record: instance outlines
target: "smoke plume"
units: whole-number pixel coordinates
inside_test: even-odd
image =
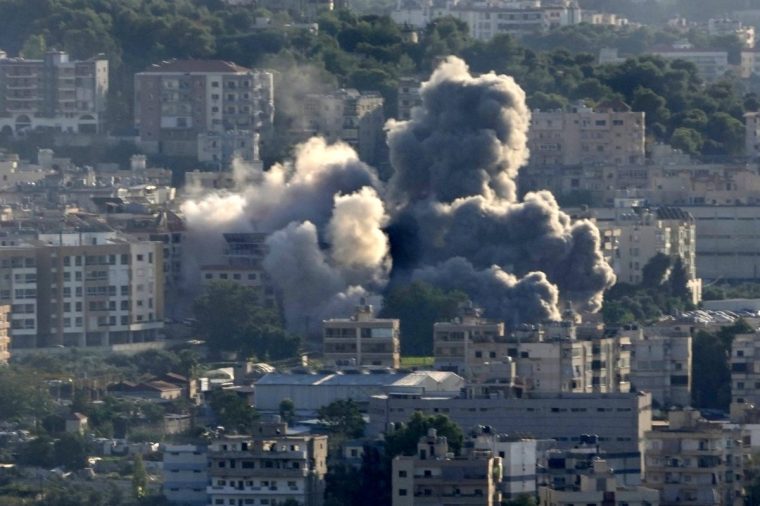
[[[531,192],[518,202],[515,182],[520,168],[528,158],[527,139],[530,117],[523,90],[509,77],[492,73],[473,77],[463,61],[450,56],[421,87],[422,106],[414,111],[410,121],[389,121],[386,127],[393,174],[384,188],[374,169],[363,163],[347,144],[328,144],[321,138],[312,138],[297,148],[293,163],[272,166],[269,170],[238,166],[235,175],[237,190],[195,195],[182,206],[191,233],[256,230],[268,234],[268,252],[263,266],[281,297],[288,325],[293,330],[315,329],[323,317],[348,315],[359,298],[382,290],[390,278],[395,284],[420,279],[446,289],[462,289],[491,316],[513,324],[559,319],[561,302],[571,301],[577,309],[599,310],[604,290],[614,284],[614,275],[601,254],[599,230],[589,221],[574,222],[561,209],[550,192]]]

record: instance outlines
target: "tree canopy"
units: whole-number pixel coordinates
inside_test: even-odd
[[[417,410],[412,416],[407,423],[403,424],[385,435],[386,445],[386,454],[391,458],[397,455],[415,455],[420,438],[428,433],[429,429],[436,429],[438,436],[443,436],[447,438],[450,449],[457,455],[461,449],[464,439],[464,433],[458,425],[445,415],[427,415]]]

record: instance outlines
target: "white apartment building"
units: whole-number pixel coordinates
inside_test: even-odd
[[[9,318],[10,306],[6,305],[0,307],[0,365],[7,364],[10,357],[10,347],[9,326],[10,328]]]
[[[650,392],[654,403],[665,409],[674,406],[685,407],[691,405],[692,365],[692,338],[687,328],[682,330],[679,326],[652,326],[643,328],[633,325],[622,331],[630,335],[631,347],[631,384],[633,389]]]
[[[398,319],[378,319],[373,316],[373,309],[371,305],[364,304],[357,307],[355,313],[351,318],[343,319],[332,319],[323,321],[323,359],[325,363],[337,366],[374,366],[396,368],[400,367],[400,323]]]
[[[581,10],[576,2],[565,0],[544,3],[540,0],[452,0],[445,1],[430,0],[399,0],[396,7],[391,13],[391,17],[400,24],[423,28],[436,18],[450,16],[458,19],[466,23],[472,36],[476,39],[486,41],[498,35],[505,34],[516,36],[564,26],[578,24],[582,21]]]
[[[208,450],[208,469],[209,483],[207,489],[208,505],[267,505],[280,504],[291,499],[304,506],[322,506],[324,499],[324,478],[327,471],[327,436],[321,435],[291,436],[287,435],[287,424],[276,422],[263,422],[253,429],[253,435],[226,438],[212,442]]]
[[[744,461],[742,443],[743,435],[741,429],[726,429],[721,424],[705,421],[696,410],[669,411],[669,425],[667,429],[648,431],[646,435],[645,480],[646,486],[659,490],[661,506],[674,506],[684,504],[699,506],[715,505],[736,506],[744,504],[743,491],[743,477]]]
[[[39,128],[51,129],[61,132],[94,134],[104,132],[107,93],[109,84],[108,71],[108,61],[101,55],[85,61],[71,61],[67,53],[60,51],[48,51],[42,60],[27,60],[23,58],[9,58],[0,51],[0,131],[13,135]]]
[[[234,161],[256,164],[260,162],[259,149],[260,135],[250,130],[232,130],[223,132],[206,132],[198,134],[198,151],[197,158],[199,162],[208,163],[224,170],[230,168]]]
[[[608,101],[591,108],[579,103],[574,106],[568,111],[533,111],[528,138],[528,146],[531,153],[530,164],[534,166],[567,166],[585,164],[640,165],[644,163],[645,155],[645,121],[643,112],[633,112],[623,101]]]
[[[498,484],[502,475],[501,459],[488,450],[472,450],[467,456],[455,457],[450,453],[447,438],[437,435],[436,429],[429,429],[428,433],[420,438],[415,456],[396,456],[392,463],[392,506],[413,506],[451,504],[461,505],[498,506],[501,501],[501,493]]]
[[[179,504],[185,506],[207,506],[206,486],[208,478],[207,448],[193,445],[165,445],[163,452],[163,472],[164,480],[162,492],[170,504]]]
[[[699,76],[706,81],[714,81],[724,76],[729,69],[728,58],[728,53],[725,51],[709,49],[694,48],[688,43],[681,43],[668,47],[662,47],[654,49],[651,53],[670,60],[682,60],[692,63],[696,66]]]

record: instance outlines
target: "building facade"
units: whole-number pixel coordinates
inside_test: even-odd
[[[9,58],[0,56],[0,131],[14,135],[40,128],[62,132],[94,134],[104,132],[107,93],[109,85],[108,60],[101,56],[82,61],[71,61],[67,52],[51,51],[45,54],[43,60],[27,60],[23,58]]]
[[[501,501],[501,492],[498,485],[502,475],[501,459],[495,456],[488,450],[474,450],[467,456],[455,457],[450,453],[447,438],[437,435],[436,429],[431,429],[418,442],[416,456],[396,456],[392,463],[392,506],[438,505],[443,504],[497,506]]]
[[[593,109],[582,104],[577,104],[568,111],[533,111],[528,138],[528,145],[531,155],[530,166],[570,166],[584,164],[640,165],[644,163],[645,155],[645,124],[643,112],[634,112],[622,101],[607,101],[599,104]]]
[[[760,406],[760,341],[758,334],[737,334],[731,344],[731,395],[733,403],[751,403]]]
[[[741,430],[724,428],[720,423],[706,422],[697,411],[689,409],[669,412],[669,428],[661,430],[654,430],[646,433],[646,462],[645,481],[647,486],[659,490],[661,506],[686,504],[701,505],[730,505],[737,506],[744,504],[743,489],[743,479],[744,455]]]
[[[372,306],[364,304],[357,307],[353,317],[346,319],[337,319],[325,320],[322,325],[323,329],[323,359],[325,363],[337,366],[372,366],[396,368],[400,367],[400,322],[396,319],[379,319],[374,317]]]
[[[685,407],[691,405],[692,367],[692,338],[689,332],[677,327],[654,326],[641,329],[633,325],[630,331],[632,351],[631,356],[631,384],[634,389],[650,392],[655,403],[664,408],[675,406]]]
[[[287,436],[287,424],[276,422],[263,422],[253,428],[253,435],[224,439],[212,442],[208,451],[208,466],[209,484],[207,488],[208,504],[212,505],[279,504],[291,499],[304,506],[321,506],[324,501],[324,478],[327,471],[327,436]]]
[[[207,506],[206,486],[208,478],[207,448],[193,445],[168,445],[164,448],[163,457],[163,494],[170,504],[179,504],[185,506]]]
[[[10,325],[9,320],[10,306],[6,305],[2,305],[0,308],[0,365],[7,364],[10,357],[10,342],[9,329]]]
[[[155,65],[135,75],[135,125],[139,132],[140,142],[144,149],[168,155],[197,157],[199,149],[199,135],[211,133],[221,134],[236,130],[267,134],[271,129],[274,113],[274,94],[273,73],[264,71],[248,69],[229,62],[214,60],[172,60]]]

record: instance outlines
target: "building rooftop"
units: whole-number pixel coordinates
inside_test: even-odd
[[[262,385],[315,386],[391,386],[408,387],[421,386],[425,381],[430,380],[440,383],[458,375],[451,372],[435,371],[419,371],[411,373],[367,374],[300,374],[270,373],[265,375],[254,384],[257,386]]]
[[[220,60],[168,60],[152,65],[141,73],[239,73],[248,72],[251,70],[231,62]]]

